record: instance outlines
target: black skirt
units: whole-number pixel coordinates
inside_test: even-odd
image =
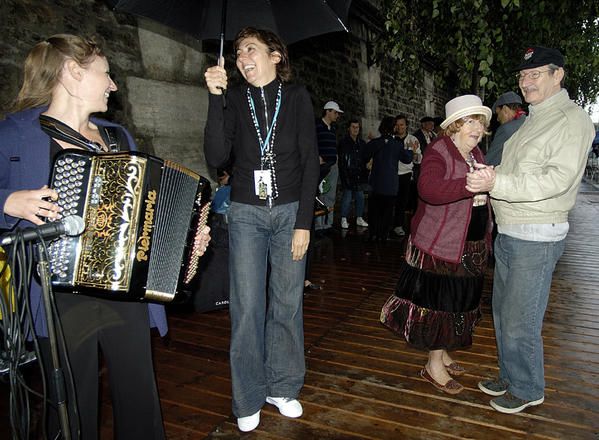
[[[461,262],[456,264],[443,261],[422,252],[409,241],[405,261],[400,268],[400,276],[394,293],[387,301],[381,310],[381,322],[397,334],[405,338],[408,343],[416,348],[427,351],[440,349],[453,350],[471,346],[474,329],[481,317],[480,301],[482,292],[487,255],[486,240],[466,241]]]

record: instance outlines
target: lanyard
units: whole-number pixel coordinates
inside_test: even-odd
[[[271,124],[267,132],[265,140],[263,140],[258,119],[256,113],[254,101],[248,86],[247,91],[247,96],[252,120],[255,126],[260,147],[261,153],[261,157],[264,158],[268,149],[272,150],[274,143],[274,134],[278,117],[280,111],[282,96],[282,89],[281,84],[279,84],[275,106],[275,110]],[[266,100],[264,100],[265,110],[267,106]],[[265,124],[268,124],[267,119]]]

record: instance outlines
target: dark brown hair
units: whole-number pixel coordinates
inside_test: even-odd
[[[393,130],[395,123],[395,118],[390,116],[385,116],[382,120],[379,126],[378,130],[381,135],[391,135],[393,134]]]
[[[281,58],[280,62],[276,64],[276,72],[279,79],[283,82],[288,82],[291,78],[291,70],[287,48],[280,38],[273,32],[268,30],[251,27],[245,27],[238,32],[234,40],[234,51],[236,53],[242,40],[246,38],[254,37],[267,46],[270,53],[275,52],[279,53]]]
[[[409,124],[407,116],[403,114],[398,114],[400,115],[395,116],[395,122],[396,124],[398,120],[404,120],[406,122],[406,126],[409,126]]]

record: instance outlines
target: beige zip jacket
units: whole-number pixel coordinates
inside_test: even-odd
[[[540,224],[563,223],[568,220],[568,213],[574,204],[595,132],[594,126],[588,114],[570,99],[566,90],[562,90],[539,104],[529,106],[529,115],[519,130],[505,143],[502,162],[496,169],[496,179],[494,187],[490,193],[498,224]]]

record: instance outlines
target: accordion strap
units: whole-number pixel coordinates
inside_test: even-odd
[[[40,126],[43,131],[54,139],[60,140],[87,150],[94,152],[99,153],[104,151],[101,145],[86,138],[78,132],[62,122],[56,119],[46,115],[40,115],[39,118]]]
[[[106,126],[104,127],[98,127],[104,130],[106,137],[107,144],[109,152],[116,152],[120,151],[119,146],[124,142],[119,135],[122,130],[118,127],[110,127]]]

